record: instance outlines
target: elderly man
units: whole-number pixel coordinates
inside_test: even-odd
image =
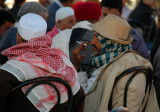
[[[47,28],[48,26],[47,30],[50,31],[51,31],[53,27],[56,23],[55,18],[56,11],[60,8],[65,7],[71,7],[73,3],[73,0],[54,0],[53,4],[50,5],[48,9],[48,13],[49,13],[47,20]]]
[[[85,112],[108,112],[109,110],[108,105],[109,107],[109,101],[114,82],[116,77],[118,76],[124,71],[132,67],[139,66],[146,66],[152,69],[152,66],[150,62],[142,57],[137,53],[132,50],[131,43],[133,39],[130,34],[131,27],[126,20],[112,14],[108,14],[108,15],[98,22],[89,26],[94,30],[94,37],[90,43],[93,47],[94,54],[92,55],[92,59],[91,63],[95,68],[95,70],[92,74],[91,78],[88,79],[86,74],[83,72],[79,72],[79,81],[82,86],[87,94],[85,104]],[[128,89],[127,96],[127,108],[132,112],[142,112],[144,109],[144,105],[146,104],[145,108],[145,112],[159,112],[159,108],[157,104],[157,99],[155,94],[153,85],[152,84],[150,94],[148,100],[146,100],[148,92],[145,94],[146,82],[146,76],[142,73],[138,73],[134,78],[130,84]],[[121,78],[115,87],[112,96],[112,104],[111,108],[114,109],[123,106],[123,99],[125,87],[127,82],[129,78],[133,73],[131,73]],[[84,49],[86,43],[82,43],[78,48],[74,50],[74,65],[76,69],[80,69],[80,63],[84,56],[78,54],[79,52]]]
[[[47,35],[48,35],[53,39],[54,36],[60,32],[66,29],[71,29],[73,25],[74,26],[75,25],[75,21],[74,10],[72,8],[68,7],[63,7],[59,9],[58,9],[56,13],[55,20],[56,20],[56,24],[53,28],[52,31],[48,32]]]
[[[60,49],[56,48],[51,49],[51,45],[52,41],[51,38],[45,35],[47,28],[47,24],[45,20],[40,16],[32,13],[29,13],[21,17],[19,21],[17,39],[18,44],[12,47],[7,49],[2,52],[3,55],[8,56],[9,60],[1,67],[0,74],[1,79],[0,84],[0,108],[1,112],[6,112],[6,108],[8,108],[8,111],[21,112],[21,107],[20,105],[24,95],[21,91],[25,92],[24,91],[31,86],[27,86],[21,90],[17,91],[17,92],[10,100],[10,102],[14,102],[14,104],[8,105],[7,99],[9,98],[9,94],[15,86],[17,86],[19,83],[30,79],[49,76],[50,77],[58,77],[68,82],[72,90],[73,95],[73,107],[72,112],[83,112],[84,98],[84,93],[82,88],[81,90],[79,83],[77,79],[77,73],[74,67],[68,58]],[[25,101],[26,106],[25,111],[28,112],[51,112],[51,110],[55,105],[57,101],[57,95],[54,89],[53,90],[50,86],[42,85],[33,89]],[[55,84],[60,91],[61,99],[59,108],[58,112],[67,112],[67,108],[68,94],[66,88],[62,85]],[[16,100],[13,99],[16,98]]]
[[[85,3],[78,5],[75,9],[75,17],[77,22],[73,28],[69,30],[65,30],[57,35],[53,38],[53,42],[52,47],[58,47],[64,51],[69,58],[70,58],[71,62],[73,62],[73,50],[78,47],[80,43],[84,41],[86,42],[90,42],[90,41],[93,37],[93,30],[88,26],[89,24],[97,22],[100,19],[101,15],[101,8],[99,4],[91,2],[85,2]],[[90,66],[88,66],[90,62],[90,56],[92,52],[92,50],[91,45],[88,45],[87,50],[83,53],[87,55],[86,56],[83,61],[84,63],[81,68],[85,71],[87,71],[87,73],[90,69]]]
[[[3,38],[0,42],[0,52],[8,48],[17,44],[17,26],[18,22],[22,15],[23,16],[25,14],[29,13],[33,13],[37,14],[41,16],[45,19],[46,19],[48,14],[47,13],[46,7],[45,9],[40,3],[36,2],[28,2],[24,4],[20,9],[17,16],[17,21],[14,26],[9,29],[6,33]],[[6,56],[0,55],[0,63],[1,65],[5,63],[8,60]]]

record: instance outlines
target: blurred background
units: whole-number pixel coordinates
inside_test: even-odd
[[[128,6],[131,10],[135,8],[135,7],[139,1],[140,0],[129,0],[131,1],[127,4]],[[5,4],[9,7],[7,8],[12,8],[13,4],[14,4],[14,0],[6,0]],[[102,1],[100,0],[75,0],[78,1],[91,1],[99,3]],[[156,7],[160,7],[160,0],[157,0],[157,2]],[[32,1],[40,1],[38,0],[26,0],[27,2]],[[50,0],[50,2],[53,2],[55,0]]]

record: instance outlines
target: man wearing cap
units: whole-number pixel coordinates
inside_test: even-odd
[[[115,15],[109,14],[103,18],[103,19],[96,23],[89,26],[94,30],[94,37],[90,43],[93,47],[94,52],[91,58],[92,58],[91,64],[95,67],[95,71],[92,74],[91,78],[88,79],[87,75],[83,72],[78,72],[79,80],[81,85],[85,91],[86,95],[85,106],[84,112],[108,112],[110,111],[109,107],[114,109],[123,106],[124,91],[128,80],[133,74],[133,72],[127,75],[122,77],[117,83],[114,88],[112,96],[112,106],[110,107],[109,102],[110,97],[111,93],[116,77],[120,75],[124,71],[130,68],[137,66],[144,66],[148,67],[152,70],[152,66],[150,62],[139,55],[139,54],[132,50],[131,43],[133,39],[130,34],[131,27],[126,20],[119,17]],[[127,102],[126,104],[128,109],[132,112],[142,112],[146,103],[145,112],[159,112],[159,108],[157,102],[156,93],[155,95],[153,84],[151,86],[150,95],[148,90],[145,94],[146,82],[146,77],[144,73],[138,73],[133,79],[130,84],[128,88],[127,97]],[[80,63],[84,56],[79,55],[79,51],[84,50],[84,42],[78,48],[74,50],[74,65],[76,69],[80,69]],[[148,95],[149,93],[149,98]],[[148,96],[148,100],[147,99]]]
[[[79,46],[83,41],[86,42],[90,42],[90,41],[93,37],[93,30],[88,26],[89,24],[97,22],[100,18],[101,14],[101,8],[99,4],[92,2],[86,2],[82,4],[79,4],[75,9],[75,16],[77,23],[71,30],[66,30],[60,33],[53,38],[53,42],[52,47],[58,47],[63,51],[64,51],[69,58],[70,58],[71,62],[73,62],[73,50]],[[83,60],[82,64],[81,69],[88,72],[90,69],[89,62],[90,64],[90,58],[92,51],[91,45],[89,45],[86,47],[86,51],[80,53],[82,53],[86,55],[86,56]]]
[[[54,36],[60,32],[66,29],[71,29],[73,25],[74,26],[75,25],[75,21],[74,10],[72,8],[68,7],[63,7],[59,9],[58,9],[56,13],[55,20],[56,20],[56,24],[53,28],[52,31],[48,32],[47,35],[49,35],[51,38],[52,40]]]
[[[101,4],[102,10],[102,18],[106,16],[108,14],[113,14],[119,16],[121,16],[122,12],[123,4],[122,0],[102,0]],[[141,56],[142,56],[148,60],[150,60],[150,56],[145,42],[143,38],[140,33],[133,28],[132,29],[131,34],[134,39],[132,43],[131,42],[132,46],[132,49],[141,54]]]
[[[47,18],[47,31],[51,31],[55,24],[56,24],[55,17],[56,12],[59,8],[66,7],[72,7],[73,1],[74,0],[54,0],[53,4],[50,5],[48,9],[48,12],[49,14]]]
[[[0,112],[6,112],[6,108],[10,112],[21,112],[21,105],[25,90],[31,86],[27,86],[21,90],[17,90],[17,93],[13,95],[10,99],[10,103],[6,102],[9,97],[9,94],[15,86],[19,85],[22,82],[31,79],[41,77],[58,77],[68,82],[72,90],[74,103],[73,104],[73,112],[83,112],[84,96],[83,89],[81,89],[79,83],[77,79],[77,73],[75,69],[66,55],[58,48],[51,48],[52,41],[51,38],[45,35],[47,28],[47,24],[45,20],[40,16],[32,13],[28,13],[21,17],[19,21],[17,39],[18,44],[14,46],[3,51],[2,54],[8,57],[9,60],[1,66],[0,75],[1,79],[0,84]],[[49,86],[44,85],[40,85],[32,90],[28,96],[24,103],[26,104],[25,112],[50,112],[55,105],[57,101],[57,96],[54,89]],[[61,99],[59,108],[58,112],[67,112],[67,107],[68,95],[67,91],[65,87],[61,85],[55,84],[60,91]],[[15,102],[12,105],[11,102]]]

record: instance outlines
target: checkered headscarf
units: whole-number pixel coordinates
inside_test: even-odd
[[[131,49],[131,45],[125,45],[117,43],[111,40],[104,37],[98,33],[98,38],[100,41],[102,49],[101,47],[101,53],[98,55],[93,54],[92,57],[92,62],[91,62],[94,67],[98,68],[104,65],[104,64],[108,64],[110,61],[121,53],[127,50]]]
[[[74,95],[78,90],[77,85],[79,84],[77,78],[77,73],[75,69],[66,55],[58,48],[51,48],[52,41],[50,37],[46,36],[42,36],[44,37],[39,37],[31,39],[28,42],[16,45],[3,51],[2,54],[9,57],[10,60],[14,60],[28,63],[32,69],[32,71],[28,70],[27,66],[23,72],[27,72],[23,74],[25,76],[26,80],[39,77],[43,77],[47,76],[54,77],[58,77],[68,82],[72,89]],[[57,95],[55,91],[52,87],[44,85],[39,86],[42,89],[36,88],[32,90],[34,94],[28,96],[28,97],[35,107],[42,112],[46,112],[52,108],[56,103],[57,99]],[[55,83],[55,84],[59,90],[61,95],[62,95],[61,99],[61,103],[67,102],[68,98],[68,93],[66,89],[63,85]],[[24,91],[31,86],[26,86],[28,87],[23,88],[23,92]],[[17,65],[16,64],[16,63],[12,65],[13,66]],[[41,93],[45,93],[46,94],[41,94]]]

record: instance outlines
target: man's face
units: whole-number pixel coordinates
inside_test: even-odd
[[[7,31],[8,29],[14,25],[12,22],[6,21],[5,22],[2,26],[1,24],[0,31],[0,39],[3,35],[4,37],[4,35]]]
[[[119,16],[120,16],[120,13],[118,9],[112,8],[111,9],[107,7],[102,6],[102,14],[101,18],[105,18],[104,17],[109,14],[113,14]]]
[[[70,7],[74,6],[73,5],[73,0],[68,0],[70,1],[66,2],[65,6]]]
[[[100,41],[97,36],[97,32],[94,32],[94,37],[90,43],[92,45],[92,49],[94,53],[101,53],[101,47],[102,49]]]
[[[47,6],[45,5],[49,3],[49,0],[39,0],[39,1],[43,6]]]
[[[57,26],[61,26],[59,28],[60,30],[71,29],[75,24],[75,17],[74,16],[70,16],[62,20],[58,20],[58,24],[60,24]]]
[[[157,0],[143,0],[144,3],[149,6],[152,7],[154,6]]]

